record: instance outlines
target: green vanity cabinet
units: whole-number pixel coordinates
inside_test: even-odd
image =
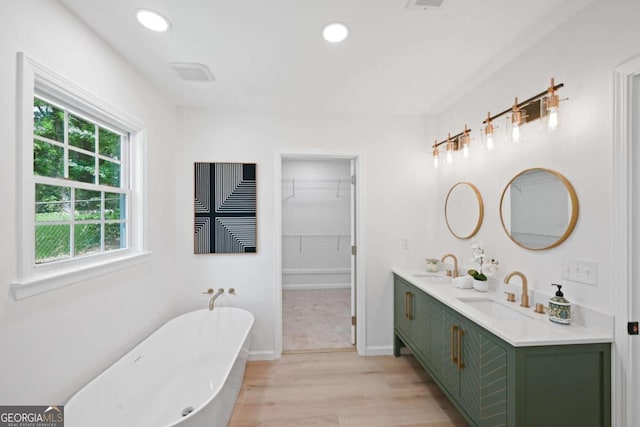
[[[416,287],[399,276],[395,276],[394,285],[394,355],[399,356],[401,346],[406,345],[451,401],[473,427],[568,427],[607,427],[611,426],[610,399],[610,344],[587,344],[514,347]]]

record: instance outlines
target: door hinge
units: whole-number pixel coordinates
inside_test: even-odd
[[[354,185],[356,184],[356,175],[352,175],[351,178],[351,184]]]
[[[357,322],[357,320],[356,316],[352,316],[351,318],[351,322],[352,326],[356,326]]]
[[[639,324],[636,320],[636,322],[628,322],[628,334],[631,335],[638,335],[639,333]]]
[[[351,250],[351,254],[355,256],[356,254],[357,256],[357,247],[356,245],[352,245]]]

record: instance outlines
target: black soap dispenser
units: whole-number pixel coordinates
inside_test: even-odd
[[[565,298],[561,289],[562,286],[557,284],[552,284],[552,286],[557,286],[558,289],[554,297],[550,298],[549,303],[549,320],[556,323],[565,325],[569,325],[571,321],[571,305],[569,301]]]

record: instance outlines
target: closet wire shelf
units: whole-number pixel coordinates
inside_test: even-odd
[[[282,179],[282,188],[283,200],[287,200],[296,197],[296,191],[313,190],[335,191],[335,197],[350,199],[350,190],[351,178],[331,179],[301,179],[292,178],[288,179]]]
[[[336,235],[328,234],[296,234],[292,235],[282,235],[283,241],[286,239],[296,239],[298,242],[298,246],[299,252],[303,252],[304,248],[304,244],[309,244],[315,239],[335,239],[336,243],[336,251],[339,252],[341,247],[345,248],[343,240],[346,240],[347,244],[346,248],[348,249],[351,244],[351,238],[350,234],[334,234]]]

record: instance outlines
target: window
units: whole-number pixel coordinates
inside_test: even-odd
[[[35,186],[35,264],[40,264],[127,248],[127,201],[129,193],[128,177],[127,147],[128,138],[126,133],[110,129],[90,119],[86,119],[43,98],[35,96],[33,106],[33,167]]]
[[[18,299],[34,295],[125,267],[143,261],[148,253],[144,250],[142,185],[144,175],[142,123],[71,83],[21,53],[18,56],[21,72],[18,90],[18,171],[19,193],[17,280],[12,285],[13,296]]]

